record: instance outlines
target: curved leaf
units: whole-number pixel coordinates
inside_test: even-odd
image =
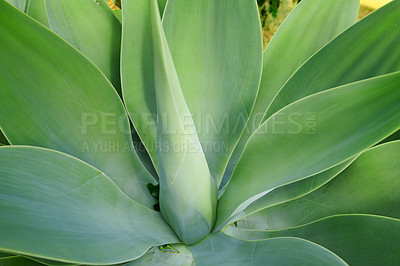
[[[239,238],[255,240],[264,239],[274,237],[300,237],[314,242],[327,248],[338,255],[351,265],[396,265],[400,260],[400,255],[398,251],[398,244],[400,241],[400,220],[377,216],[365,215],[340,215],[323,219],[306,225],[281,231],[258,231],[242,230],[230,227],[226,230],[228,235],[232,235]]]
[[[187,244],[196,243],[211,231],[215,222],[217,195],[217,187],[210,173],[197,133],[191,114],[186,104],[164,34],[156,0],[152,0],[150,4],[150,13],[154,46],[154,65],[156,97],[158,114],[157,135],[157,142],[163,145],[158,148],[158,153],[160,165],[160,207],[162,215],[183,241]]]
[[[45,0],[51,29],[89,58],[104,74],[111,82],[119,93],[121,93],[120,82],[120,57],[121,35],[121,22],[115,17],[105,1],[99,0],[90,1],[74,0],[63,1],[55,0]]]
[[[1,85],[0,112],[0,126],[10,143],[46,147],[67,153],[83,160],[102,170],[113,179],[122,190],[139,202],[151,207],[154,200],[147,191],[146,183],[156,183],[139,160],[133,148],[129,123],[123,104],[109,82],[93,64],[72,47],[42,25],[16,10],[4,1],[0,1],[0,35],[4,37],[0,43],[0,81]]]
[[[282,229],[308,223],[329,216],[338,214],[359,213],[373,214],[392,217],[400,219],[400,196],[398,192],[400,187],[400,141],[396,141],[377,146],[365,152],[351,165],[341,174],[325,185],[317,190],[299,199],[264,210],[248,217],[243,226],[247,228],[256,229]]]
[[[257,6],[255,1],[230,0],[181,1],[177,0],[169,0],[164,14],[163,23],[168,43],[186,101],[192,114],[203,149],[212,174],[218,184],[220,183],[230,156],[244,128],[252,109],[257,93],[261,74],[262,46],[261,30]]]
[[[123,14],[122,33],[121,64],[121,77],[123,96],[125,104],[129,112],[129,115],[139,136],[147,150],[154,165],[157,172],[159,167],[156,143],[157,135],[156,121],[157,117],[157,111],[154,80],[154,67],[152,34],[150,22],[150,14],[149,7],[150,1],[140,1],[122,0],[122,10]]]
[[[266,194],[270,190],[305,178],[322,172],[347,160],[383,139],[400,128],[400,72],[398,72],[328,90],[302,99],[281,110],[269,119],[252,135],[238,164],[227,188],[219,201],[217,223],[216,229],[220,229],[223,224],[232,214],[242,211],[252,201]]]
[[[296,238],[279,238],[257,241],[250,241],[242,240],[230,237],[222,233],[218,233],[209,236],[196,245],[189,247],[193,254],[196,265],[207,265],[211,266],[226,265],[236,266],[249,265],[283,265],[287,266],[304,265],[347,265],[344,261],[328,250],[311,242]]]
[[[395,0],[365,18],[346,31],[331,42],[306,62],[293,76],[285,85],[276,97],[268,110],[264,120],[274,113],[288,104],[311,94],[331,88],[349,83],[393,72],[400,71],[400,36],[398,33],[400,30],[400,0]]]
[[[313,176],[297,182],[289,184],[285,186],[277,188],[267,194],[247,207],[244,211],[246,217],[247,216],[266,208],[273,206],[296,199],[308,194],[322,186],[334,178],[344,170],[355,161],[357,157],[355,157],[338,165],[323,172]]]
[[[135,202],[122,193],[108,177],[98,170],[77,159],[62,153],[41,148],[18,146],[0,147],[0,209],[1,213],[0,220],[0,250],[48,259],[74,263],[89,264],[107,264],[119,263],[132,260],[141,256],[152,246],[179,241],[173,232],[163,220],[159,213],[149,209]]]
[[[359,0],[332,0],[324,1],[322,5],[320,0],[302,0],[295,8],[284,21],[274,35],[264,52],[263,57],[263,67],[262,78],[256,102],[248,123],[230,161],[228,170],[225,175],[225,183],[229,180],[233,170],[233,166],[238,160],[250,136],[260,125],[267,108],[278,91],[296,70],[312,55],[336,36],[341,33],[352,24],[356,22],[359,8]]]

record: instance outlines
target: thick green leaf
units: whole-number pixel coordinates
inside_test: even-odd
[[[155,247],[150,250],[142,257],[126,265],[127,266],[190,266],[194,265],[193,258],[191,252],[187,246],[180,244],[172,245],[169,247],[164,248],[160,247]]]
[[[150,12],[154,50],[154,60],[155,88],[158,114],[157,135],[157,141],[163,145],[158,148],[160,167],[160,207],[162,215],[183,241],[187,244],[196,243],[211,231],[214,226],[217,197],[217,187],[210,173],[196,130],[192,117],[184,98],[164,33],[156,0],[151,0],[150,5]]]
[[[119,263],[132,260],[144,254],[150,247],[178,241],[174,233],[163,220],[160,214],[141,205],[129,198],[106,176],[98,170],[77,159],[62,153],[41,148],[21,146],[0,147],[0,213],[0,228],[2,228],[0,240],[0,250],[48,259],[74,263],[91,264],[108,264]]]
[[[151,207],[154,200],[147,191],[146,183],[156,183],[143,166],[134,151],[128,119],[123,104],[109,82],[94,65],[71,46],[45,27],[13,8],[4,1],[0,1],[0,36],[3,36],[0,45],[0,81],[1,85],[0,112],[0,126],[11,144],[34,145],[58,150],[79,158],[95,166],[111,177],[123,191],[139,202]]]
[[[121,78],[124,102],[129,112],[130,117],[140,138],[145,146],[157,171],[159,169],[156,143],[157,135],[156,123],[157,115],[157,110],[154,83],[154,73],[153,44],[151,31],[149,5],[150,1],[142,1],[122,0],[122,10],[123,14],[122,33],[121,64]]]
[[[356,157],[353,158],[323,172],[313,176],[305,179],[276,189],[268,193],[264,196],[247,207],[242,215],[248,216],[263,209],[296,199],[308,194],[317,189],[328,182],[339,174],[355,161]]]
[[[270,190],[305,178],[322,172],[347,160],[383,139],[400,128],[400,72],[386,75],[336,88],[304,98],[286,107],[271,117],[252,135],[238,164],[227,188],[219,201],[217,223],[218,230],[232,214],[240,212],[251,202],[266,194]]]
[[[229,156],[243,128],[252,107],[257,90],[260,75],[262,42],[257,8],[254,1],[213,1],[209,0],[200,2],[186,1],[168,1],[164,16],[164,27],[185,98],[191,112],[212,174],[219,184]],[[149,20],[147,1],[123,1],[124,21],[123,25],[122,78],[124,99],[134,124],[156,167],[159,168],[156,147],[156,118],[157,110],[155,100],[152,43]]]
[[[359,22],[339,36],[316,54],[302,66],[284,86],[274,100],[267,113],[266,118],[288,104],[308,95],[331,88],[360,80],[398,71],[400,70],[400,22],[400,0],[395,0],[390,3]]]
[[[257,265],[261,266],[268,265],[284,266],[307,265],[314,265],[318,266],[323,265],[347,265],[344,261],[328,250],[322,247],[308,241],[296,238],[279,238],[257,241],[250,241],[242,240],[230,237],[222,233],[217,233],[209,236],[196,245],[189,247],[193,254],[196,265],[220,266],[223,265],[235,266],[250,265]]]
[[[111,82],[119,93],[121,92],[120,83],[120,57],[121,35],[121,22],[115,17],[105,1],[97,0],[70,0],[66,1],[52,0],[46,0],[47,11],[49,18],[51,29],[79,50],[91,60],[104,74]]]
[[[257,231],[243,230],[231,227],[226,230],[228,235],[232,235],[239,238],[255,240],[264,239],[274,237],[298,237],[306,239],[323,246],[327,248],[338,255],[351,265],[397,265],[400,260],[400,253],[398,252],[400,239],[400,220],[377,216],[365,215],[340,215],[330,217],[302,226],[280,231]]]
[[[289,15],[282,24],[271,40],[263,54],[263,70],[261,83],[255,106],[245,130],[233,154],[223,181],[228,182],[234,167],[244,149],[246,143],[253,132],[258,128],[267,109],[273,98],[279,90],[295,71],[312,55],[331,40],[351,25],[356,22],[359,8],[359,0],[332,0],[324,1],[322,5],[320,0],[302,0]]]
[[[262,59],[262,43],[258,9],[255,1],[231,0],[219,0],[189,1],[169,0],[164,14],[163,23],[166,36],[185,98],[193,117],[202,146],[212,174],[219,185],[230,156],[245,126],[253,106],[256,97],[260,79]]]
[[[29,3],[27,7],[26,12],[27,14],[41,23],[45,26],[49,28],[50,28],[50,24],[47,12],[46,5],[46,0],[29,0]]]
[[[400,141],[396,141],[377,146],[365,152],[351,165],[344,172],[322,187],[310,194],[302,198],[264,210],[248,217],[242,226],[251,229],[283,229],[304,224],[329,216],[338,214],[359,213],[373,214],[392,217],[400,219],[400,196],[399,192],[400,184]]]

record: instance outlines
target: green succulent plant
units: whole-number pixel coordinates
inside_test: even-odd
[[[260,21],[256,0],[122,0],[122,21],[110,10],[105,0],[0,0],[0,127],[2,134],[0,152],[0,265],[347,265],[397,265],[400,261],[400,140],[400,0],[395,0],[357,23],[359,0],[302,0],[286,19],[263,52]]]

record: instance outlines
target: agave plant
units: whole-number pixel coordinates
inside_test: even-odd
[[[0,0],[0,124],[4,144],[0,151],[0,265],[113,265],[346,265],[397,265],[400,261],[400,145],[399,136],[400,118],[400,0],[395,0],[357,23],[359,0],[303,0],[286,19],[267,47],[263,52],[257,0],[122,0],[122,22],[107,5],[105,0]]]

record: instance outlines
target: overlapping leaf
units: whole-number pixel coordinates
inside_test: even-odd
[[[279,90],[295,71],[311,56],[335,37],[356,22],[359,8],[359,0],[332,0],[324,1],[322,5],[319,0],[302,0],[285,20],[274,35],[263,54],[263,69],[262,78],[256,102],[248,123],[229,163],[227,171],[224,177],[224,184],[228,181],[249,137],[258,128],[267,109],[273,98]]]
[[[253,265],[295,265],[313,265],[317,266],[324,265],[347,265],[343,260],[328,250],[311,242],[296,238],[278,238],[266,240],[254,241],[250,241],[242,240],[228,236],[223,233],[217,233],[209,236],[196,245],[190,247],[194,257],[196,265],[207,265],[211,266],[228,265],[232,266]]]
[[[141,256],[152,246],[179,241],[169,226],[165,223],[160,214],[141,205],[126,196],[108,177],[98,170],[77,159],[62,153],[41,148],[18,146],[0,147],[0,213],[0,228],[8,228],[0,232],[0,251],[29,255],[47,259],[83,264],[114,264],[132,260]]]
[[[212,174],[218,183],[222,177],[228,158],[244,127],[256,96],[261,70],[261,59],[262,41],[257,8],[254,1],[208,1],[199,2],[185,1],[169,1],[164,13],[163,22],[168,42],[181,84],[182,90],[194,120]],[[144,1],[135,2],[123,0],[124,23],[122,56],[123,54],[122,70],[124,98],[136,128],[157,167],[158,167],[156,148],[156,105],[155,105],[152,57],[152,41],[149,32],[148,12],[139,12],[149,4]]]
[[[400,260],[400,255],[398,251],[398,244],[400,240],[400,220],[380,216],[362,215],[339,215],[330,217],[302,226],[280,231],[259,231],[243,230],[231,227],[228,228],[226,233],[239,238],[255,240],[278,237],[300,237],[314,242],[327,248],[338,255],[351,265],[396,265]]]
[[[154,58],[155,90],[158,114],[157,135],[157,140],[161,145],[158,149],[158,155],[160,166],[160,208],[163,216],[183,241],[187,244],[196,243],[212,230],[216,215],[217,187],[210,173],[205,156],[203,152],[191,114],[186,103],[168,46],[163,29],[156,0],[152,0],[150,4],[151,29],[153,38]]]
[[[221,228],[230,216],[246,208],[248,204],[262,196],[270,190],[305,178],[319,173],[347,160],[383,139],[400,128],[400,72],[392,74],[386,75],[336,88],[313,95],[291,104],[274,115],[261,126],[250,139],[227,188],[219,201],[217,223],[217,229]]]
[[[108,174],[124,192],[139,202],[151,207],[154,200],[147,191],[146,184],[155,182],[140,162],[133,148],[128,118],[123,105],[114,89],[98,68],[71,46],[49,30],[12,7],[4,1],[0,1],[0,35],[3,36],[0,45],[0,81],[1,85],[0,112],[0,126],[4,133],[12,144],[32,145],[50,148],[64,152],[79,158],[93,165]]]
[[[400,30],[400,0],[395,0],[370,15],[359,22],[339,36],[311,58],[299,69],[280,91],[269,108],[264,120],[277,111],[288,104],[308,95],[331,88],[364,79],[398,71],[400,71],[400,36],[398,33]]]
[[[158,172],[158,159],[156,143],[157,135],[156,125],[157,109],[155,96],[154,79],[153,43],[151,31],[149,5],[151,1],[140,1],[122,0],[123,23],[122,32],[121,65],[121,76],[123,95],[124,101],[136,130],[139,136],[147,150],[156,169]]]
[[[255,1],[230,0],[181,1],[177,0],[169,0],[164,14],[163,23],[167,39],[184,95],[194,120],[200,140],[212,174],[219,185],[230,156],[244,128],[252,109],[258,90],[261,72],[262,48],[261,30],[257,6]]]
[[[355,157],[338,165],[330,169],[316,175],[294,183],[275,189],[264,196],[247,207],[244,211],[243,215],[247,216],[257,212],[263,209],[273,206],[299,198],[317,189],[329,181],[334,178],[349,166],[357,158]]]
[[[348,168],[341,174],[331,181],[317,190],[306,196],[296,200],[270,208],[264,210],[248,217],[244,223],[237,223],[241,226],[252,229],[283,229],[304,224],[329,216],[338,214],[361,213],[380,215],[400,219],[400,196],[398,192],[400,185],[400,141],[396,141],[377,146],[365,152]]]
[[[120,92],[120,57],[121,35],[121,24],[113,14],[105,1],[101,0],[88,1],[76,0],[61,1],[57,0],[46,0],[47,12],[51,29],[88,57],[104,74],[111,82],[116,89]]]

